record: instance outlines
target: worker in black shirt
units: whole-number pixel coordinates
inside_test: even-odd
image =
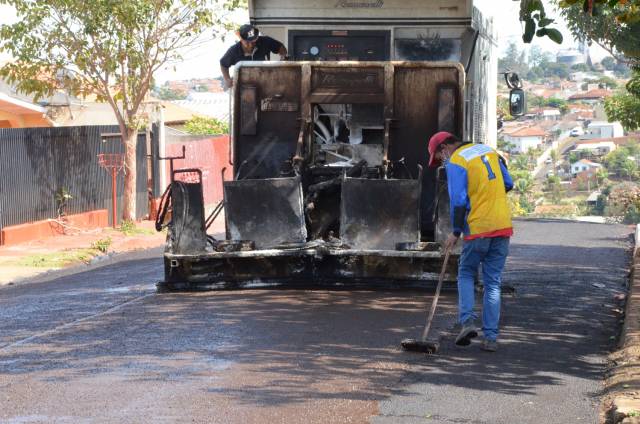
[[[229,88],[233,85],[233,81],[229,73],[229,68],[239,62],[245,60],[256,61],[269,60],[270,52],[279,54],[282,61],[287,57],[287,51],[282,43],[268,36],[260,36],[258,29],[248,23],[240,27],[237,33],[241,40],[229,48],[225,54],[220,60],[221,71],[227,88]]]

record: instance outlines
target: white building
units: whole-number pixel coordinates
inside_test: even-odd
[[[559,120],[561,117],[561,113],[559,109],[543,109],[542,112],[542,119],[545,120]]]
[[[586,140],[591,139],[620,137],[624,136],[624,131],[622,125],[618,122],[592,121],[588,126],[586,131],[584,135],[579,138]]]
[[[543,144],[547,135],[545,131],[538,127],[527,127],[515,129],[509,132],[503,132],[503,140],[514,145],[510,152],[524,153]]]
[[[580,142],[576,143],[576,147],[572,151],[583,152],[588,152],[592,154],[600,156],[605,155],[615,150],[618,146],[612,141],[602,141],[593,143],[587,142]]]
[[[574,176],[582,172],[590,170],[596,170],[603,167],[602,165],[585,159],[580,160],[571,164],[571,174]]]
[[[586,63],[586,58],[584,53],[578,50],[574,49],[566,49],[558,52],[556,56],[556,62],[564,64],[568,66],[572,66],[578,64],[582,64]]]

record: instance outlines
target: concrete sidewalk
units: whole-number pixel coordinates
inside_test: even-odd
[[[79,265],[94,263],[110,255],[136,250],[163,246],[166,238],[166,231],[156,232],[153,221],[140,221],[133,226],[116,229],[110,228],[103,228],[83,231],[75,230],[67,234],[25,243],[0,247],[0,286],[19,282],[48,272]]]

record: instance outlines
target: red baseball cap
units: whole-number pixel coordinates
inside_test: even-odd
[[[428,167],[437,167],[441,165],[440,161],[436,158],[436,154],[439,146],[450,138],[455,136],[450,133],[445,131],[441,131],[433,135],[430,139],[428,144],[429,160]]]

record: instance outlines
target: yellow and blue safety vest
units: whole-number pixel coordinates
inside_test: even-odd
[[[483,237],[496,237],[509,236],[513,234],[510,210],[506,193],[513,188],[513,182],[504,162],[495,150],[485,144],[476,144],[466,143],[455,150],[446,166],[453,232],[458,235],[463,233],[465,240]]]

